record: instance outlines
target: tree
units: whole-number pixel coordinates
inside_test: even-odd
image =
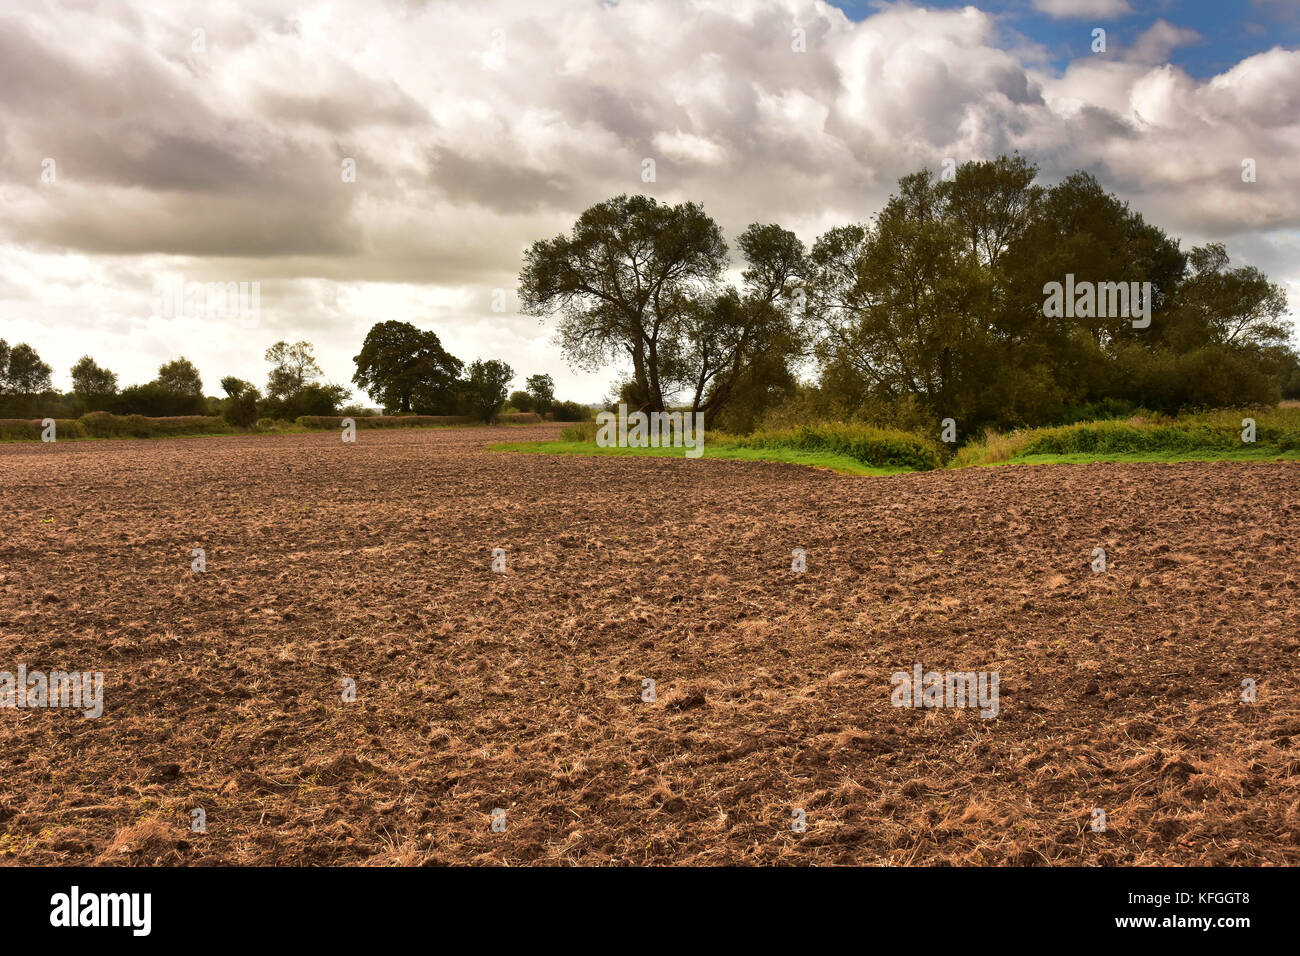
[[[526,315],[560,315],[559,340],[567,360],[580,367],[595,369],[616,358],[630,359],[638,395],[647,410],[662,411],[673,390],[670,365],[680,343],[674,340],[675,322],[690,302],[712,296],[727,265],[727,248],[720,229],[698,204],[660,205],[651,197],[621,195],[585,210],[569,235],[534,243],[526,253],[520,280],[520,299]]]
[[[122,390],[112,404],[113,410],[120,413],[159,417],[205,414],[207,409],[203,395],[201,378],[195,366],[187,359],[181,357],[160,366],[157,377],[151,382],[141,385],[130,386]]]
[[[266,351],[265,358],[273,367],[268,377],[267,396],[274,399],[290,398],[300,394],[305,387],[323,374],[314,356],[314,348],[308,341],[299,341],[291,345],[280,340]]]
[[[264,358],[273,365],[268,377],[267,395],[260,405],[263,416],[292,420],[305,415],[315,416],[334,414],[339,405],[348,398],[349,390],[344,386],[316,381],[323,373],[314,355],[314,347],[308,341],[299,341],[291,344],[280,340],[266,351]]]
[[[824,365],[840,364],[856,371],[869,391],[889,401],[906,394],[917,395],[927,407],[962,420],[972,410],[973,397],[963,386],[968,362],[978,361],[986,312],[988,283],[976,267],[975,257],[965,253],[962,237],[944,217],[943,193],[929,171],[905,176],[872,227],[860,226],[839,227],[817,241],[813,248],[815,308],[823,324],[822,357]]]
[[[515,374],[509,365],[499,360],[476,361],[470,365],[467,378],[462,387],[465,402],[472,415],[489,424],[494,423],[500,410],[506,399],[507,389]]]
[[[517,390],[509,394],[508,402],[513,408],[520,412],[529,412],[533,411],[534,405],[534,399],[527,391]]]
[[[1177,288],[1164,339],[1185,349],[1210,344],[1242,349],[1251,349],[1285,345],[1290,338],[1291,326],[1284,318],[1287,308],[1286,292],[1254,267],[1228,268],[1230,260],[1225,247],[1218,242],[1190,250],[1188,257],[1189,273]]]
[[[226,376],[220,382],[227,396],[222,409],[223,418],[228,422],[239,427],[251,427],[258,419],[258,404],[261,397],[258,389],[248,382],[233,376]]]
[[[540,414],[544,414],[550,411],[555,402],[555,386],[552,377],[548,374],[535,374],[527,378],[525,382],[525,388],[532,401],[532,408]]]
[[[106,407],[117,394],[117,375],[107,369],[99,367],[89,355],[85,355],[70,369],[74,395],[83,402],[83,407],[92,410],[100,410]]]
[[[445,413],[455,406],[456,381],[463,369],[463,363],[444,350],[437,335],[431,331],[420,330],[409,323],[390,320],[372,326],[358,355],[353,358],[357,368],[352,380],[387,410],[408,413],[414,409],[426,414]]]
[[[967,162],[957,169],[953,180],[939,183],[937,190],[946,205],[945,213],[960,235],[969,253],[991,269],[996,269],[1001,258],[1015,240],[1022,237],[1040,208],[1045,190],[1035,185],[1038,169],[1020,156],[1001,158],[985,162]]]
[[[8,394],[25,397],[31,397],[52,390],[51,376],[52,368],[41,360],[34,348],[24,342],[10,348],[0,340],[6,360],[0,379],[0,390]]]
[[[693,302],[683,311],[676,359],[681,379],[689,391],[692,411],[704,413],[706,427],[713,427],[718,414],[742,393],[750,410],[744,417],[751,422],[765,407],[795,384],[791,365],[803,355],[803,340],[797,325],[804,299],[803,281],[809,269],[804,245],[793,233],[777,225],[753,223],[737,240],[748,264],[743,273],[743,293],[730,287],[708,302]]]
[[[187,359],[181,357],[160,366],[155,382],[163,390],[179,396],[186,396],[202,398],[203,389],[200,375],[196,367]]]
[[[334,415],[341,404],[348,398],[349,390],[344,386],[326,383],[309,383],[297,395],[285,400],[280,407],[283,417],[293,419],[303,415],[314,416],[323,416]]]
[[[592,411],[589,407],[573,401],[557,401],[552,407],[551,413],[554,421],[559,422],[580,422],[592,420],[593,416]]]

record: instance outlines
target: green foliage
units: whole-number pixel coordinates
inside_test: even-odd
[[[595,443],[598,427],[594,419],[590,421],[584,421],[568,425],[560,431],[560,440],[566,442],[584,442]]]
[[[584,422],[593,420],[593,412],[588,406],[572,401],[555,402],[551,407],[552,420],[559,422]]]
[[[506,398],[507,387],[515,374],[509,365],[499,360],[475,361],[470,366],[467,378],[460,387],[465,407],[469,415],[489,424],[496,421]]]
[[[23,342],[11,348],[4,339],[0,339],[0,414],[24,418],[54,411],[52,399],[57,398],[52,391],[50,366],[42,361],[34,348]]]
[[[344,386],[311,382],[295,393],[274,397],[268,396],[257,405],[261,416],[283,421],[291,421],[303,415],[333,415],[349,392]]]
[[[1168,421],[1113,421],[1085,423],[1034,430],[1019,453],[1024,455],[1041,454],[1108,453],[1210,450],[1236,451],[1247,447],[1242,438],[1242,418],[1253,415],[1249,411],[1227,415],[1190,416]],[[1256,421],[1256,445],[1282,450],[1300,449],[1300,415],[1253,413]]]
[[[16,419],[0,418],[0,441],[40,441],[43,430],[42,420]],[[77,419],[54,419],[56,440],[61,440],[85,437],[84,430]]]
[[[202,394],[177,392],[158,381],[127,387],[112,401],[112,411],[121,415],[137,415],[149,417],[167,417],[201,415],[207,408]]]
[[[886,475],[908,470],[892,467],[867,465],[847,455],[831,452],[783,447],[759,449],[715,442],[703,449],[703,457],[709,459],[776,462],[782,462],[826,469],[849,475]],[[534,442],[501,443],[491,446],[489,450],[522,453],[597,456],[675,458],[680,460],[683,456],[683,448],[667,446],[651,447],[598,446],[589,442],[575,441]]]
[[[227,376],[220,382],[227,396],[222,408],[222,417],[229,423],[238,427],[249,428],[256,422],[261,398],[260,393],[252,384],[233,376]]]
[[[283,341],[279,341],[266,350],[265,360],[273,365],[269,374],[266,392],[269,400],[278,401],[297,398],[312,382],[323,374],[314,356],[314,348],[308,341],[299,341],[291,345]]]
[[[37,395],[51,390],[51,367],[42,361],[34,348],[26,343],[21,343],[11,348],[0,338],[0,394],[23,396]]]
[[[187,358],[179,357],[173,361],[162,364],[154,383],[162,390],[178,396],[192,397],[201,399],[203,394],[202,381],[197,369]]]
[[[316,382],[323,374],[315,359],[313,346],[309,342],[301,341],[291,344],[280,341],[267,350],[265,358],[274,365],[268,377],[267,396],[257,405],[260,416],[283,421],[291,421],[301,415],[332,415],[348,396],[349,390],[345,386]]]
[[[528,377],[525,382],[525,389],[531,400],[531,407],[516,406],[522,411],[532,410],[542,414],[548,413],[555,401],[555,386],[552,377],[548,374],[536,374]]]
[[[727,248],[720,229],[696,202],[667,206],[650,197],[620,195],[586,209],[569,234],[534,243],[526,253],[518,291],[525,314],[542,316],[559,314],[559,342],[568,361],[582,368],[600,369],[611,359],[631,358],[634,379],[650,410],[662,411],[674,385],[674,362],[680,357],[682,332],[676,323],[685,301],[710,298],[728,263]]]
[[[90,355],[85,355],[71,368],[71,376],[74,394],[86,410],[106,410],[117,393],[117,376],[109,370],[98,366]]]
[[[91,438],[149,438],[225,434],[230,432],[230,427],[221,418],[208,416],[188,416],[152,418],[136,415],[117,415],[104,411],[86,413],[78,419],[55,419],[57,441]],[[22,420],[0,419],[0,439],[40,441],[42,428],[40,420]]]
[[[824,423],[781,430],[760,431],[748,436],[724,439],[728,443],[753,448],[791,448],[829,452],[846,455],[871,466],[924,470],[939,468],[942,464],[943,456],[937,443],[906,432],[858,424]]]
[[[856,419],[862,406],[912,397],[931,422],[952,416],[964,432],[1066,421],[1104,400],[1166,411],[1275,402],[1300,368],[1289,340],[1285,293],[1254,268],[1232,268],[1221,244],[1181,252],[1177,242],[1103,188],[1088,174],[1078,172],[1048,190],[1035,185],[1036,169],[1019,157],[1005,157],[962,165],[952,181],[938,181],[926,172],[908,175],[872,224],[835,227],[816,241],[809,258],[810,313],[815,317],[824,398]],[[1150,283],[1151,325],[1135,329],[1133,313],[1070,317],[1044,314],[1045,283],[1063,282],[1069,273],[1076,283]]]
[[[338,415],[342,417],[350,417],[356,419],[366,417],[376,417],[380,414],[376,409],[354,403],[345,406],[338,409]]]
[[[456,382],[463,369],[463,363],[444,350],[437,335],[431,331],[421,330],[408,323],[389,320],[372,326],[359,353],[354,359],[357,368],[352,380],[387,411],[407,413],[414,411],[424,414],[448,414],[454,412],[457,400]]]
[[[1013,461],[1031,455],[1193,455],[1212,453],[1230,454],[1257,451],[1283,452],[1300,450],[1300,406],[1271,409],[1238,409],[1182,415],[1175,418],[1142,412],[1127,420],[1086,421],[1068,425],[1024,430],[1003,434],[989,429],[982,439],[959,449],[957,463],[963,466]],[[1250,418],[1256,422],[1255,443],[1245,443],[1242,437],[1243,419]]]

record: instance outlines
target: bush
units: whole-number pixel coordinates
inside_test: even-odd
[[[356,419],[366,417],[375,417],[380,414],[376,409],[358,404],[350,404],[337,410],[338,417],[349,417]]]
[[[1243,417],[1256,417],[1256,445],[1285,450],[1300,449],[1300,416],[1265,411],[1252,414],[1247,410],[1151,421],[1136,418],[1127,422],[1094,422],[1036,430],[1023,449],[1022,454],[1057,454],[1096,453],[1117,454],[1141,452],[1232,451],[1245,447],[1241,437]]]
[[[594,420],[589,422],[584,422],[568,425],[560,431],[560,441],[579,442],[594,442],[595,440],[598,426]]]
[[[27,441],[40,441],[44,429],[42,423],[43,419],[0,419],[0,440]],[[55,423],[55,440],[85,437],[85,432],[78,419],[52,419]]]
[[[56,419],[56,439],[99,438],[143,438],[230,433],[231,429],[221,418],[213,416],[184,416],[153,418],[137,415],[116,415],[102,411],[86,413],[78,419]],[[13,440],[39,440],[42,432],[41,420],[0,419],[0,439]]]
[[[589,407],[572,401],[554,402],[551,411],[551,417],[554,422],[584,422],[593,420],[593,412]]]
[[[115,415],[107,412],[99,411],[87,413],[79,419],[86,435],[98,438],[136,438],[229,433],[232,429],[218,416],[179,416],[150,418],[140,415]]]
[[[268,417],[283,421],[294,421],[301,417],[327,417],[335,415],[340,404],[347,394],[347,390],[341,386],[317,383],[309,383],[295,394],[286,396],[268,396],[261,401],[259,408],[262,417]]]
[[[957,462],[960,466],[1000,462],[1023,455],[1113,454],[1236,451],[1249,447],[1241,440],[1242,420],[1249,417],[1256,421],[1256,447],[1283,450],[1300,449],[1300,408],[1256,409],[1244,408],[1188,415],[1171,418],[1144,412],[1126,421],[1094,421],[1047,428],[1017,431],[1007,435],[988,430],[982,441],[971,443],[958,452]]]
[[[260,396],[258,391],[251,387],[245,387],[225,399],[221,412],[222,418],[230,424],[242,428],[247,428],[253,425],[258,418]]]
[[[127,387],[112,402],[112,410],[119,415],[136,415],[153,417],[168,416],[174,417],[200,415],[207,411],[207,404],[204,396],[175,392],[156,382]]]
[[[990,464],[1004,462],[1022,453],[1024,448],[1033,439],[1033,432],[1020,430],[1009,433],[1000,433],[992,428],[986,428],[982,440],[970,442],[958,450],[955,461],[958,467],[965,467],[982,464]]]
[[[144,438],[150,436],[149,420],[140,414],[118,415],[103,412],[91,412],[81,418],[91,436],[100,438],[123,437],[137,437]]]
[[[943,455],[936,443],[911,433],[857,424],[825,423],[812,426],[804,425],[791,429],[760,431],[748,436],[729,439],[729,443],[751,448],[791,448],[832,452],[846,455],[870,466],[929,470],[942,466]]]

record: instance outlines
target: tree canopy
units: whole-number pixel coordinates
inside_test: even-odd
[[[796,235],[776,224],[752,224],[737,238],[744,265],[739,289],[723,280],[729,261],[721,231],[698,204],[663,205],[646,196],[618,196],[585,210],[569,234],[535,242],[525,254],[519,294],[528,315],[559,315],[557,339],[571,365],[592,370],[620,358],[631,366],[631,379],[616,386],[619,400],[652,412],[674,404],[704,413],[707,425],[748,431],[772,408],[802,391],[797,376],[814,360],[821,414],[906,422],[954,417],[965,428],[1045,424],[1108,401],[1171,412],[1190,407],[1269,403],[1300,390],[1300,361],[1291,343],[1285,292],[1254,267],[1232,266],[1224,245],[1187,249],[1083,171],[1050,186],[1039,184],[1037,168],[1018,155],[993,160],[967,162],[945,178],[924,170],[906,176],[873,221],[832,226],[807,251]],[[1052,309],[1049,288],[1083,288],[1087,307]]]
[[[422,330],[409,323],[390,320],[373,325],[363,343],[361,351],[354,359],[356,370],[352,380],[386,409],[405,413],[446,414],[453,412],[456,401],[456,382],[464,367],[462,362],[446,352],[435,332]]]

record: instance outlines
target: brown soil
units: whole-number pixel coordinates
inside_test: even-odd
[[[558,434],[544,428],[358,432],[355,446],[328,435],[0,445],[0,667],[104,672],[105,716],[89,720],[66,710],[0,709],[0,860],[11,863],[306,864],[535,863],[1300,864],[1300,711],[1298,700],[1300,468],[1284,462],[981,469],[856,479],[787,465],[705,460],[558,457],[486,453],[487,442]],[[990,720],[972,710],[893,708],[889,675],[919,662],[928,670],[998,671],[1001,712]],[[1091,572],[1093,548],[1106,548],[1110,570]],[[193,807],[205,809],[207,833],[189,832]],[[189,570],[194,547],[206,548],[207,573]],[[807,572],[791,572],[792,549],[807,551]],[[507,573],[492,572],[492,549],[506,549]],[[1258,702],[1241,701],[1244,678],[1257,681]],[[1093,807],[1106,810],[1107,831],[1092,832]],[[656,701],[642,702],[642,680],[656,681]],[[506,809],[505,832],[492,831],[493,809]],[[342,700],[344,679],[355,680],[356,702]],[[806,813],[806,832],[791,829],[794,810]]]

